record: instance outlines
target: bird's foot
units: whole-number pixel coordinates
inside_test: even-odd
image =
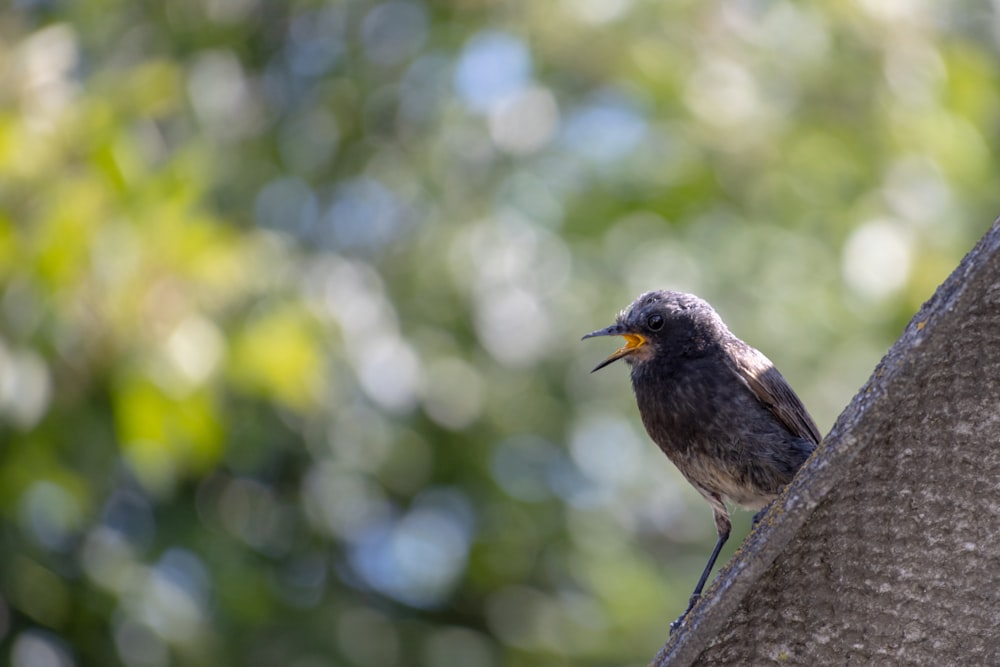
[[[693,594],[686,609],[679,617],[670,624],[670,633],[671,635],[683,625],[688,614],[697,603],[701,596],[699,592],[698,594]]]
[[[687,614],[686,612],[669,624],[670,635],[677,631],[682,626],[684,621]]]
[[[756,527],[757,525],[768,511],[772,505],[773,501],[769,503],[752,517],[751,523],[752,527]]]

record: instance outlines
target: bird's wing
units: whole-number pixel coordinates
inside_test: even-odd
[[[791,433],[818,444],[821,438],[818,428],[801,401],[784,378],[767,357],[754,348],[737,339],[730,342],[731,348],[727,356],[738,376],[753,393],[779,420]]]

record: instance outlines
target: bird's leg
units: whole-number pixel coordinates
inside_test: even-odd
[[[671,631],[676,630],[683,622],[687,615],[700,599],[702,591],[715,564],[721,550],[728,538],[728,534],[720,534],[706,566],[689,600],[689,604],[681,616],[672,623],[670,627]]]
[[[700,599],[703,589],[714,567],[718,557],[731,532],[731,524],[727,509],[719,496],[715,494],[706,495],[712,505],[718,536],[715,546],[692,594],[686,609],[670,626],[671,633],[680,627],[687,615]]]

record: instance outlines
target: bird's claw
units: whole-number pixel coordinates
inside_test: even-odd
[[[691,610],[697,603],[701,597],[700,593],[696,593],[690,598],[689,603],[685,611],[675,620],[670,625],[670,634],[672,634],[682,626],[687,616]]]
[[[773,502],[769,503],[763,508],[753,515],[751,522],[751,527],[756,527],[763,518],[770,508]]]

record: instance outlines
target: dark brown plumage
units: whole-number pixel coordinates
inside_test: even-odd
[[[819,431],[801,401],[767,357],[732,334],[709,303],[693,295],[669,291],[652,291],[639,296],[610,326],[583,337],[622,335],[628,342],[593,370],[598,370],[623,357],[631,367],[631,378],[642,421],[650,437],[713,508],[718,540],[684,614],[670,627],[677,627],[697,601],[732,527],[726,501],[759,511],[786,486],[820,441]]]

